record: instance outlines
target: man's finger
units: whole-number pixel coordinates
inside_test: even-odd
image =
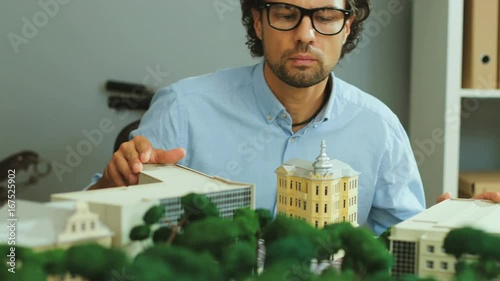
[[[184,149],[182,148],[175,148],[177,149],[167,150],[161,150],[159,149],[152,152],[148,163],[159,164],[172,164],[176,163],[182,159],[185,155],[186,153]]]
[[[450,199],[452,197],[450,193],[448,192],[445,193],[441,195],[437,198],[436,203],[439,203],[447,199]]]
[[[150,143],[145,137],[141,136],[137,136],[134,138],[135,148],[138,154],[138,157],[142,163],[145,163],[150,161],[150,159],[153,149]]]
[[[500,192],[486,192],[484,193],[483,193],[473,197],[473,199],[479,199],[490,200],[497,203],[500,203]]]

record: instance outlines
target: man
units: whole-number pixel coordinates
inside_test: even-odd
[[[378,100],[336,77],[332,71],[340,59],[356,47],[364,22],[370,12],[369,0],[287,0],[283,3],[254,0],[241,0],[244,24],[247,31],[248,44],[253,56],[264,57],[262,62],[254,66],[222,70],[212,74],[183,80],[159,91],[130,141],[123,144],[110,161],[102,176],[90,189],[136,184],[143,163],[179,163],[205,173],[256,184],[256,207],[274,210],[276,202],[276,177],[274,170],[289,159],[297,158],[313,161],[318,154],[321,140],[326,140],[329,156],[347,163],[361,173],[359,180],[358,223],[367,223],[378,234],[394,224],[416,214],[426,208],[422,184],[406,133],[395,115]]]

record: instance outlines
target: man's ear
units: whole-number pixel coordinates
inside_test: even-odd
[[[351,26],[352,24],[355,20],[355,16],[353,15],[354,16],[350,16],[346,21],[343,34],[343,41],[342,39],[343,44],[345,43],[348,37],[351,32]]]
[[[253,23],[254,27],[257,37],[261,40],[263,39],[262,32],[262,22],[261,18],[262,16],[262,12],[256,9],[252,9]]]

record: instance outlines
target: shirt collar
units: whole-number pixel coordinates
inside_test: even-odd
[[[264,74],[264,59],[258,64],[257,64],[253,74],[253,78],[254,92],[263,114],[265,119],[268,123],[272,123],[277,117],[279,113],[280,113],[286,110],[270,89],[265,79]]]
[[[315,125],[328,121],[331,115],[333,106],[336,89],[334,81],[335,81],[335,76],[333,72],[331,72],[326,86],[326,92],[329,92],[329,97],[327,102],[323,108],[318,114],[314,120],[311,123]]]
[[[253,75],[254,92],[264,117],[268,123],[273,123],[279,114],[287,111],[271,91],[264,77],[264,60],[261,60],[254,70]],[[336,88],[334,84],[335,76],[331,71],[326,88],[326,90],[330,92],[329,100],[313,121],[311,123],[315,125],[329,120],[332,110]]]

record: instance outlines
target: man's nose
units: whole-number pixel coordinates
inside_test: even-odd
[[[316,34],[313,25],[312,20],[310,16],[304,16],[301,22],[297,28],[295,29],[295,33],[296,41],[300,41],[304,43],[310,43],[315,41]]]

